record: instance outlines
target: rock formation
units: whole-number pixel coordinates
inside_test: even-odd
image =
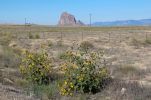
[[[83,24],[80,20],[77,21],[75,17],[72,15],[66,12],[64,12],[63,14],[62,12],[58,25],[61,26],[84,26],[84,22]]]

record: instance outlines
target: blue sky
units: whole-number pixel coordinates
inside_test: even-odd
[[[66,11],[74,15],[78,19],[84,22],[85,23],[89,23],[89,13],[92,13],[92,20],[93,22],[100,21],[111,21],[118,20],[137,19],[142,19],[151,18],[151,0],[0,0],[0,23],[16,23],[20,24],[24,23],[24,19],[27,18],[28,21],[33,23],[40,24],[49,24],[53,25],[58,23],[59,17],[62,12]]]

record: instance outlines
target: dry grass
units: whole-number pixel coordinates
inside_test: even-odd
[[[0,36],[1,34],[0,41],[0,84],[6,78],[11,80],[14,82],[13,86],[23,87],[27,84],[25,80],[22,80],[20,75],[18,71],[18,60],[15,55],[19,55],[22,49],[27,49],[32,51],[37,52],[41,49],[41,45],[45,45],[42,49],[48,52],[51,57],[52,55],[54,62],[54,67],[55,71],[58,71],[58,67],[61,62],[59,59],[58,55],[65,51],[69,49],[77,48],[79,44],[83,41],[87,41],[86,45],[96,51],[103,49],[105,52],[105,59],[104,63],[106,63],[110,70],[113,77],[118,78],[118,80],[114,79],[113,83],[107,88],[103,91],[99,93],[94,95],[86,94],[81,94],[83,95],[78,94],[73,97],[63,97],[59,96],[56,90],[55,86],[40,86],[34,87],[39,89],[35,91],[41,94],[40,98],[44,98],[48,99],[52,97],[56,99],[56,98],[64,100],[90,100],[94,99],[99,100],[99,99],[108,100],[150,100],[151,97],[150,92],[151,85],[147,89],[144,85],[143,88],[138,82],[145,81],[150,83],[149,79],[150,75],[147,69],[151,66],[151,39],[150,35],[151,27],[91,27],[93,28],[85,27],[60,27],[38,26],[34,26],[28,27],[17,25],[0,25]],[[121,95],[121,89],[126,87],[126,93]],[[55,79],[58,78],[58,80],[62,78],[53,73]],[[145,33],[148,32],[147,40]],[[14,46],[10,46],[11,43],[16,45]],[[32,38],[29,36],[31,32]]]

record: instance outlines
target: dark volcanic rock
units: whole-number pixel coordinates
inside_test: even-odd
[[[61,26],[82,26],[85,24],[80,21],[77,21],[75,17],[72,15],[66,12],[64,12],[63,14],[62,12],[58,25]]]

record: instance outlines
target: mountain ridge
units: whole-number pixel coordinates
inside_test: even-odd
[[[151,19],[141,19],[139,20],[123,20],[113,21],[99,22],[95,22],[91,25],[96,26],[151,26]]]

